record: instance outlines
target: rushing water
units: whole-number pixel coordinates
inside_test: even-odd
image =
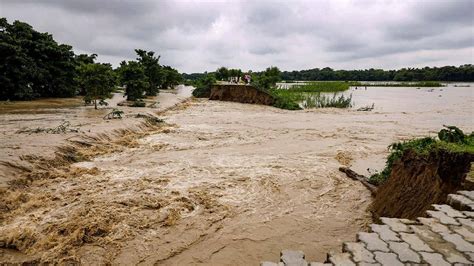
[[[68,254],[86,264],[137,264],[184,265],[204,263],[210,265],[249,265],[276,258],[281,249],[300,249],[305,251],[308,261],[322,261],[329,250],[339,249],[343,241],[353,241],[356,232],[363,230],[371,218],[366,209],[370,202],[370,194],[362,185],[345,177],[338,169],[343,164],[365,175],[367,168],[381,170],[387,154],[387,146],[395,141],[434,134],[445,124],[458,126],[468,132],[474,130],[473,111],[474,88],[450,86],[439,88],[368,87],[361,90],[353,88],[343,94],[352,94],[354,105],[351,109],[317,109],[290,111],[266,106],[203,100],[190,101],[182,108],[172,109],[160,115],[169,125],[140,139],[132,138],[121,148],[65,169],[51,169],[57,178],[40,178],[22,191],[9,191],[4,198],[16,202],[26,198],[27,202],[19,202],[19,209],[5,214],[6,219],[0,228],[0,235],[14,239],[27,255],[58,259]],[[157,112],[182,100],[192,89],[181,86],[177,91],[163,92],[154,100],[161,102],[157,108],[119,108],[125,111],[124,120],[110,121],[101,119],[109,109],[95,110],[89,107],[56,108],[53,113],[0,114],[2,144],[0,160],[11,161],[23,154],[43,155],[73,136],[98,134],[140,123],[135,113]],[[26,124],[30,127],[53,127],[65,118],[80,129],[79,133],[53,134],[19,134],[15,132]],[[94,232],[89,228],[98,228],[102,234],[90,236],[90,243],[70,246],[78,236],[67,232]],[[355,109],[374,103],[375,109],[369,112],[360,112]],[[22,259],[26,256],[22,253],[14,255]],[[123,96],[116,95],[114,102]],[[17,192],[27,196],[20,197]]]

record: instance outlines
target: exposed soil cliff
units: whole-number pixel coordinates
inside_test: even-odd
[[[252,86],[246,85],[215,85],[212,86],[210,95],[209,99],[211,100],[232,101],[236,102],[257,104],[268,105],[273,105],[275,99],[271,95],[265,92],[259,90]]]
[[[434,150],[427,156],[423,156],[418,154],[412,150],[407,150],[400,159],[394,163],[391,174],[387,181],[379,187],[374,201],[371,206],[371,210],[375,217],[391,217],[408,218],[412,219],[424,215],[424,212],[429,209],[430,205],[445,202],[447,198],[447,195],[463,188],[467,173],[471,167],[471,163],[474,159],[474,155],[467,153],[451,152],[444,150]]]

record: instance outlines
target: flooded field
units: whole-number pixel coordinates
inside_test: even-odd
[[[374,88],[351,90],[355,106],[351,109],[320,109],[289,111],[263,106],[202,100],[194,100],[158,115],[167,122],[159,128],[126,140],[121,149],[112,150],[92,159],[56,169],[48,169],[52,174],[37,179],[25,187],[7,187],[8,182],[20,175],[20,171],[4,164],[2,170],[4,188],[1,192],[0,242],[10,249],[0,249],[0,262],[33,260],[54,261],[61,259],[78,261],[84,264],[99,264],[184,265],[188,264],[229,265],[256,265],[263,260],[273,260],[282,248],[304,250],[308,261],[323,261],[328,250],[339,249],[342,242],[354,240],[356,232],[363,230],[371,220],[366,210],[371,201],[370,194],[360,183],[352,181],[337,170],[340,165],[350,166],[360,173],[367,174],[367,168],[382,169],[389,143],[417,136],[434,135],[444,124],[457,126],[468,132],[474,130],[474,92],[472,88],[450,86],[439,88]],[[55,148],[73,139],[121,128],[135,127],[142,121],[134,116],[138,113],[156,113],[162,109],[126,109],[125,119],[107,122],[101,118],[107,111],[71,106],[43,111],[17,112],[13,108],[0,114],[2,161],[22,164],[21,155],[52,156]],[[36,133],[30,134],[16,133],[24,127],[50,127],[58,124],[66,118],[80,131],[61,134]],[[180,94],[162,93],[161,108],[181,102],[187,96]],[[376,108],[369,112],[355,111],[358,107],[373,104]]]

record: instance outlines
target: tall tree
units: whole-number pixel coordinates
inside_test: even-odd
[[[271,67],[267,68],[264,72],[258,73],[253,73],[252,80],[252,84],[258,88],[265,90],[272,89],[270,88],[274,87],[277,82],[281,80],[280,71],[277,67]]]
[[[85,90],[85,94],[84,98],[85,102],[93,102],[96,110],[97,108],[97,101],[100,100],[102,101],[109,97],[115,85],[115,78],[113,70],[110,64],[105,64],[92,63],[88,64],[82,64],[79,69],[78,82]]]
[[[120,75],[120,82],[125,88],[125,94],[128,100],[132,101],[144,98],[144,93],[149,86],[148,80],[142,65],[135,61],[129,61],[127,62],[123,61],[120,65],[118,72]]]
[[[167,89],[171,88],[176,85],[178,85],[181,81],[182,83],[182,77],[177,70],[169,66],[165,66],[162,68],[163,74],[163,81],[161,87],[163,89]]]
[[[217,70],[215,75],[217,80],[227,80],[230,76],[229,71],[230,70],[225,67],[221,67],[218,69]]]
[[[74,96],[76,92],[76,87],[74,81],[76,73],[76,63],[73,51],[71,46],[60,44],[57,43],[50,34],[37,32],[29,24],[18,21],[14,21],[11,25],[5,18],[0,18],[0,86],[3,90],[0,94],[0,99],[4,100],[9,99],[23,100],[41,97],[67,97]]]
[[[139,57],[137,59],[142,66],[144,70],[145,75],[147,76],[148,84],[147,88],[145,90],[147,96],[155,96],[159,91],[159,86],[161,86],[164,80],[164,74],[162,68],[159,63],[160,56],[156,57],[153,51],[147,51],[139,49],[135,49],[135,51]]]

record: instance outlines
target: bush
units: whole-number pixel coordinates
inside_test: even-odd
[[[430,137],[420,138],[402,142],[394,143],[388,147],[390,152],[386,162],[385,168],[379,173],[377,173],[369,177],[369,182],[375,185],[380,185],[388,179],[391,173],[393,164],[400,159],[406,150],[413,150],[419,155],[424,156],[428,156],[430,152],[438,150],[446,150],[452,152],[465,152],[474,154],[474,131],[469,135],[465,135],[460,129],[454,126],[444,126],[447,128],[441,130],[438,134],[440,140]]]
[[[211,74],[207,74],[207,75],[202,77],[196,81],[194,85],[196,87],[195,88],[192,93],[193,96],[199,98],[207,98],[210,96],[211,88],[216,82],[215,76]]]

